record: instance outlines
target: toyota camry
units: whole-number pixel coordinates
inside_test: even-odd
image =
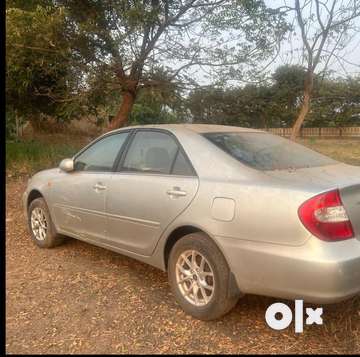
[[[71,158],[64,159],[57,168],[41,171],[30,179],[23,197],[24,208],[32,240],[41,248],[51,248],[61,243],[65,237],[72,237],[123,254],[166,271],[174,297],[184,311],[199,319],[208,320],[218,318],[229,311],[242,295],[249,293],[289,299],[300,298],[313,303],[330,303],[343,300],[360,293],[360,168],[339,162],[284,138],[254,129],[200,124],[176,124],[128,127],[106,133],[92,142]]]

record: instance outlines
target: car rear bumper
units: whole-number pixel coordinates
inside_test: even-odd
[[[289,299],[302,299],[308,302],[317,303],[333,303],[341,301],[360,293],[360,239],[351,239],[340,242],[324,242],[314,237],[310,237],[304,245],[296,247],[242,241],[234,238],[216,237],[219,245],[222,249],[236,278],[239,289],[244,293],[249,293]]]

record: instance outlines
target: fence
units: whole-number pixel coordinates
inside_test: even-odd
[[[301,137],[360,137],[360,127],[311,127],[306,128],[301,128],[299,135]],[[277,135],[286,136],[290,136],[292,128],[266,128],[265,130]]]

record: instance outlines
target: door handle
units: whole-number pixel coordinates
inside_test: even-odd
[[[102,183],[96,183],[93,187],[93,189],[97,191],[104,190],[106,189],[106,186],[101,184]]]
[[[182,191],[180,188],[176,187],[175,187],[172,189],[167,191],[166,193],[170,196],[174,196],[178,197],[179,196],[186,196],[187,194],[187,192],[186,191]]]

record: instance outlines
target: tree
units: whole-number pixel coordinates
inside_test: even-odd
[[[289,127],[302,104],[303,85],[306,74],[306,69],[297,65],[285,65],[277,68],[272,76],[272,82],[229,88],[225,88],[210,86],[192,91],[189,95],[186,104],[192,116],[193,122],[220,124],[258,128],[275,127]],[[360,121],[360,78],[356,77],[343,79],[339,78],[323,78],[315,74],[311,109],[308,114],[305,125],[311,127],[359,125]]]
[[[304,50],[304,57],[306,64],[306,74],[304,84],[302,104],[299,112],[292,129],[291,139],[295,140],[306,117],[309,112],[314,86],[314,76],[320,64],[324,65],[322,69],[325,72],[332,57],[342,60],[340,53],[345,48],[349,41],[350,33],[357,30],[354,24],[354,19],[360,16],[360,3],[355,0],[333,0],[329,1],[313,0],[295,0],[295,7],[284,6],[289,10],[295,11],[297,23],[300,29]]]
[[[358,77],[344,79],[340,78],[336,79],[326,79],[319,82],[312,99],[312,109],[309,114],[306,122],[307,126],[315,126],[319,127],[328,126],[360,126],[360,78]]]
[[[57,101],[57,98],[66,96],[76,86],[77,74],[71,71],[70,60],[71,55],[69,46],[64,36],[65,19],[63,9],[52,7],[50,2],[42,1],[23,2],[19,1],[10,1],[7,3],[6,16],[6,110],[10,117],[20,118],[27,117],[36,127],[36,119],[42,114],[55,116],[65,114],[65,102]],[[24,5],[24,8],[16,7]]]
[[[270,127],[289,126],[296,112],[301,95],[301,91],[305,74],[305,70],[299,66],[290,66],[286,65],[276,69],[272,76],[272,82],[263,82],[256,85],[250,84],[240,87],[225,88],[209,86],[208,88],[196,90],[190,93],[188,101],[188,106],[193,116],[193,120],[199,122],[211,122],[217,124],[239,125],[241,126],[263,128]]]
[[[6,4],[6,116],[8,130],[7,135],[14,133],[19,125],[29,120],[35,130],[46,127],[48,117],[64,122],[88,115],[95,115],[98,120],[107,119],[108,109],[114,101],[117,89],[108,86],[112,79],[107,67],[102,63],[91,65],[92,57],[97,54],[84,38],[80,36],[74,36],[72,24],[68,19],[66,9],[57,2],[50,0],[9,0]]]
[[[183,91],[174,83],[168,78],[166,71],[159,69],[158,73],[154,73],[153,79],[165,84],[158,87],[147,87],[138,92],[137,98],[132,111],[129,117],[129,123],[132,125],[162,123],[175,123],[181,121],[186,121],[186,114],[184,108]]]
[[[208,123],[226,125],[233,125],[237,126],[262,128],[271,125],[273,99],[271,87],[263,86],[247,85],[242,88],[210,88],[196,90],[190,93],[188,100],[188,106],[193,118],[193,122],[198,123]]]
[[[122,99],[118,111],[110,125],[110,129],[122,126],[127,122],[139,91],[146,88],[157,88],[170,82],[196,84],[196,74],[189,72],[192,68],[209,67],[221,69],[229,68],[228,75],[240,64],[255,62],[268,56],[286,29],[278,12],[266,8],[262,0],[187,0],[183,1],[157,0],[101,0],[86,1],[60,0],[56,1],[65,7],[71,36],[77,39],[78,46],[74,49],[86,60],[87,66],[106,68],[113,76],[113,89],[120,90]],[[166,70],[167,81],[157,80],[156,75],[160,67]]]

